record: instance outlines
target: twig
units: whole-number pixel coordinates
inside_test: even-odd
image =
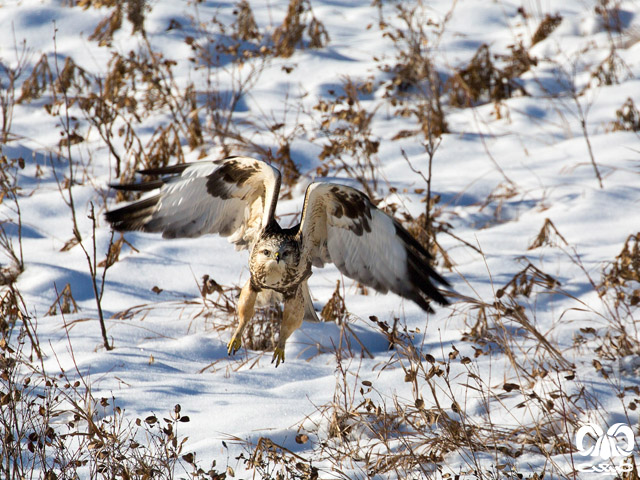
[[[92,242],[93,260],[83,243],[83,238],[78,225],[76,210],[73,194],[74,176],[75,178],[73,159],[71,148],[70,131],[71,119],[69,113],[70,100],[68,95],[67,88],[60,82],[61,90],[64,100],[65,110],[64,117],[61,121],[61,126],[66,135],[67,139],[66,144],[69,175],[67,190],[67,198],[63,194],[63,199],[70,209],[72,218],[74,239],[80,246],[86,258],[92,282],[92,286],[96,303],[103,343],[106,350],[112,350],[113,346],[109,344],[101,303],[102,293],[98,288],[96,276],[97,276],[96,239],[96,221],[93,202],[91,205],[91,212],[89,217],[92,221]],[[58,61],[57,44],[56,38],[57,34],[57,29],[54,23],[54,34],[53,38],[56,74],[60,79],[60,73]],[[105,276],[107,267],[106,266],[102,278],[102,289],[104,289]],[[62,187],[58,181],[58,185],[62,194]],[[110,240],[113,241],[113,233]]]

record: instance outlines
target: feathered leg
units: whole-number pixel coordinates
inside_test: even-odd
[[[249,279],[242,289],[238,301],[238,314],[239,320],[238,325],[228,345],[228,354],[231,355],[240,349],[242,342],[242,334],[248,322],[253,316],[255,309],[254,308],[258,292],[251,285],[251,280]]]
[[[300,286],[293,296],[284,299],[284,308],[278,343],[275,349],[272,361],[276,363],[276,367],[282,362],[284,362],[285,356],[284,352],[286,341],[293,332],[301,326],[305,311],[304,298]]]

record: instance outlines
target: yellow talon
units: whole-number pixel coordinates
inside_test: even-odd
[[[241,347],[242,343],[242,341],[240,337],[236,337],[234,336],[229,342],[227,347],[228,353],[228,355],[232,355],[236,353]]]
[[[272,363],[276,362],[275,367],[277,368],[280,363],[284,363],[285,358],[284,349],[276,346],[273,356],[271,364]]]

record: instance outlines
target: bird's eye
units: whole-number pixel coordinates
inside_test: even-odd
[[[268,256],[269,256],[271,252],[269,251],[271,250],[266,249],[262,251],[263,255]]]

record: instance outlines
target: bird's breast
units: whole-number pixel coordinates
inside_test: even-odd
[[[277,262],[272,260],[265,263],[263,279],[264,283],[269,286],[281,286],[285,276],[286,270],[286,265],[282,262]]]
[[[255,283],[262,288],[266,288],[284,292],[298,286],[298,284],[309,275],[305,273],[310,269],[310,265],[306,268],[303,264],[287,265],[284,261],[277,262],[273,260],[269,260],[261,265],[256,265],[252,272]]]

